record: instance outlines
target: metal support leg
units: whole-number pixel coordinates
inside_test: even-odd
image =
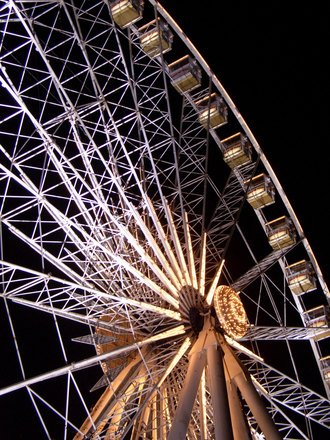
[[[201,377],[205,363],[205,351],[197,351],[190,356],[188,369],[183,388],[181,391],[179,402],[168,438],[168,440],[185,440],[188,427],[192,410],[195,400]]]
[[[243,367],[238,359],[226,342],[223,337],[219,337],[221,347],[225,355],[224,359],[230,379],[235,382],[258,424],[267,440],[282,440],[282,437],[267,410],[262,400],[251,381],[249,374],[245,372]]]
[[[205,368],[204,368],[201,379],[199,390],[199,401],[200,415],[199,413],[200,421],[200,436],[201,436],[200,440],[207,440],[207,424],[206,403],[206,387]]]
[[[229,405],[232,422],[234,440],[251,440],[250,430],[249,429],[245,415],[244,415],[242,407],[238,394],[237,386],[228,378],[227,383],[227,388]]]
[[[224,370],[223,366],[222,353],[221,349],[215,343],[207,348],[207,361],[209,369],[209,375],[211,392],[213,409],[215,426],[215,440],[233,440],[233,434],[230,414],[227,393]]]
[[[257,392],[253,384],[248,380],[246,378],[243,373],[242,373],[234,377],[235,382],[240,390],[251,411],[267,440],[282,440],[282,437],[278,431],[271,417],[267,411],[263,402],[261,398]]]

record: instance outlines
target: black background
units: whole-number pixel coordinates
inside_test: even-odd
[[[318,2],[306,3],[290,2],[291,10],[284,1],[257,2],[219,1],[204,1],[192,2],[187,0],[175,1],[166,0],[161,2],[196,47],[229,94],[265,153],[292,205],[327,280],[329,276],[328,255],[329,235],[328,231],[330,216],[328,188],[329,184],[330,149],[329,134],[329,85],[328,56],[330,33],[325,3]]]

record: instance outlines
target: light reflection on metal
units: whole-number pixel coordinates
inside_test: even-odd
[[[168,367],[167,368],[164,374],[161,379],[157,385],[159,389],[168,376],[178,363],[181,359],[182,357],[190,346],[191,344],[191,340],[188,336],[183,343],[175,356]]]
[[[177,254],[183,277],[187,285],[191,285],[191,280],[189,274],[188,268],[186,262],[178,234],[173,218],[171,211],[169,207],[168,203],[166,203],[167,212],[169,227],[172,233],[172,237],[174,244],[175,249]]]
[[[143,343],[138,343],[138,345],[142,344],[144,345],[148,343],[157,341],[161,340],[175,336],[178,336],[184,334],[186,330],[185,329],[184,325],[180,325],[180,326],[174,328],[155,335],[144,340],[143,339]]]
[[[212,284],[207,295],[206,299],[206,303],[209,305],[211,305],[217,286],[225,261],[226,260],[222,259],[216,274],[212,282]]]
[[[189,225],[187,212],[185,212],[185,223],[187,239],[188,255],[188,261],[189,269],[193,287],[197,290],[198,288],[195,265],[194,259],[193,250]]]
[[[207,406],[206,397],[206,378],[205,367],[204,369],[201,378],[200,386],[199,391],[199,397],[200,415],[200,419],[201,427],[200,425],[201,435],[201,439],[203,440],[207,440],[207,419],[206,410]]]
[[[206,260],[206,246],[207,236],[206,233],[203,234],[201,250],[202,249],[200,261],[200,270],[199,287],[199,291],[202,298],[205,294],[205,280]]]
[[[264,359],[257,355],[253,352],[247,348],[240,344],[238,342],[226,335],[225,334],[225,339],[228,343],[230,345],[234,348],[248,355],[252,358],[259,361],[264,361]]]

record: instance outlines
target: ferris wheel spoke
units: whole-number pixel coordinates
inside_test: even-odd
[[[135,247],[142,255],[143,259],[149,261],[149,265],[156,273],[161,280],[166,282],[167,287],[170,287],[171,295],[157,285],[150,279],[134,267],[127,261],[111,252],[97,241],[91,237],[84,231],[80,228],[79,232],[84,236],[86,236],[86,242],[92,242],[88,245],[95,249],[99,248],[115,263],[125,269],[168,302],[169,302],[177,308],[179,303],[172,297],[177,295],[177,291],[167,280],[159,269],[136,242],[131,235],[126,234],[131,242],[134,240]],[[8,226],[9,230],[15,235],[28,244],[33,249],[76,281],[82,279],[78,275],[58,258],[53,255],[42,246],[38,244],[36,240],[29,237],[5,219],[4,218],[3,223]],[[65,230],[71,234],[67,227],[67,222],[62,221],[63,217],[62,215],[61,222]],[[80,242],[77,236],[74,234],[72,241],[73,243]],[[123,233],[123,228],[120,229]],[[77,227],[73,224],[76,229]]]
[[[96,365],[103,361],[108,361],[111,359],[115,359],[123,355],[149,345],[152,343],[159,342],[172,337],[176,337],[184,334],[185,330],[183,325],[181,325],[153,336],[144,339],[138,342],[136,342],[127,346],[115,348],[109,352],[102,353],[86,359],[70,364],[66,366],[23,381],[4,388],[0,389],[0,396],[32,385],[46,380],[53,379],[72,372],[91,367],[91,366]]]
[[[1,262],[1,269],[0,273],[1,277],[6,279],[3,282],[3,292],[1,296],[5,297],[14,302],[60,316],[66,317],[69,319],[87,323],[98,322],[99,318],[102,313],[99,308],[104,311],[110,308],[116,309],[126,305],[138,311],[146,310],[156,315],[179,321],[182,319],[178,312],[149,303],[126,297],[124,290],[121,295],[116,296],[106,293],[87,285],[83,286],[82,283],[76,283],[47,274],[42,273],[5,262]],[[95,311],[89,310],[91,300],[101,300],[96,303]],[[82,310],[89,311],[88,315],[83,315],[79,313]],[[99,326],[107,326],[101,320]],[[18,285],[14,289],[9,287],[12,285]],[[62,304],[62,309],[56,306]],[[11,285],[7,282],[11,279]]]
[[[324,333],[328,330],[328,327],[323,326],[315,328],[316,327],[282,327],[284,326],[273,327],[251,326],[248,330],[246,334],[240,341],[257,340],[308,340]]]
[[[146,428],[141,429],[141,423],[147,425],[150,414],[150,409],[163,383],[176,366],[191,344],[190,339],[186,338],[180,348],[171,361],[165,372],[161,370],[157,372],[157,359],[152,357],[148,347],[143,354],[143,361],[148,364],[149,373],[138,354],[131,362],[117,377],[105,391],[94,408],[91,417],[97,427],[97,431],[100,435],[107,425],[109,427],[105,429],[106,435],[119,431],[120,422],[126,416],[126,426],[123,437],[133,425],[137,435],[145,432]],[[125,407],[130,399],[134,398],[134,401],[139,395],[140,405],[136,409],[130,408],[130,412],[125,415]],[[80,430],[82,434],[87,435],[91,427],[90,419],[86,419]],[[147,386],[147,374],[152,374],[155,385]],[[75,440],[82,438],[77,434]],[[154,413],[153,418],[156,417]]]
[[[128,333],[131,331],[126,328],[121,326],[119,316],[123,320],[128,311],[122,310],[123,305],[130,306],[128,310],[137,312],[146,311],[151,312],[156,317],[162,317],[178,321],[182,321],[181,315],[177,312],[139,301],[136,300],[105,298],[109,301],[102,303],[94,303],[95,312],[91,304],[93,296],[89,297],[73,294],[62,302],[72,301],[68,308],[59,308],[54,305],[58,302],[57,298],[48,305],[44,303],[47,301],[32,301],[18,297],[14,297],[9,295],[4,296],[12,302],[18,304],[38,310],[50,314],[68,319],[73,321],[82,323],[118,333]],[[117,319],[113,324],[102,320],[102,314],[106,310],[111,310],[115,312]],[[81,309],[84,311],[88,308],[89,314],[85,315],[79,313]],[[151,321],[151,316],[149,316],[149,325]],[[72,305],[73,301],[77,305]],[[67,289],[63,292],[67,293]]]
[[[173,218],[173,216],[169,208],[168,203],[167,205],[167,214],[169,222],[168,225],[172,235],[174,244],[174,248],[175,248],[178,259],[185,281],[186,284],[191,285],[191,281],[188,268],[184,257],[183,250],[181,244],[175,224]]]
[[[206,299],[206,303],[210,305],[211,305],[219,280],[225,261],[226,260],[222,260],[219,265],[216,273],[212,281],[212,283],[207,294]]]
[[[185,282],[177,259],[168,240],[163,227],[159,219],[151,201],[148,197],[148,205],[150,212],[150,214],[158,233],[158,237],[160,238],[173,270],[177,277],[182,287]],[[173,225],[171,222],[171,226],[173,229]]]
[[[139,372],[143,366],[141,357],[137,354],[131,361],[119,374],[113,382],[112,381],[111,387],[107,387],[106,389],[81,427],[80,432],[75,435],[75,440],[83,439],[84,438],[96,429],[99,434],[113,415],[112,408],[117,402],[117,395],[122,395],[125,389],[130,386],[130,385],[139,374]]]
[[[233,289],[239,291],[245,288],[251,283],[257,279],[277,262],[289,252],[293,248],[288,248],[284,250],[286,251],[281,250],[273,251],[261,260],[257,264],[251,268],[232,283],[231,286]]]
[[[186,236],[187,247],[188,259],[188,263],[191,282],[193,287],[197,290],[198,286],[196,273],[194,257],[190,231],[187,212],[185,212],[184,215],[184,221]]]
[[[131,332],[131,330],[124,327],[120,326],[120,323],[108,323],[99,317],[98,318],[99,312],[94,317],[92,312],[87,316],[75,312],[71,310],[67,310],[58,308],[53,305],[50,306],[43,304],[19,298],[8,297],[14,303],[31,308],[53,315],[77,322],[89,326],[91,325],[96,328],[105,330],[110,331],[116,334],[126,334]]]

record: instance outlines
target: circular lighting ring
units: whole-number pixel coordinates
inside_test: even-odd
[[[248,325],[247,316],[242,303],[237,293],[231,288],[223,285],[218,287],[215,292],[214,299],[214,305],[217,316],[222,327],[228,335],[234,339],[242,338],[247,333]]]

